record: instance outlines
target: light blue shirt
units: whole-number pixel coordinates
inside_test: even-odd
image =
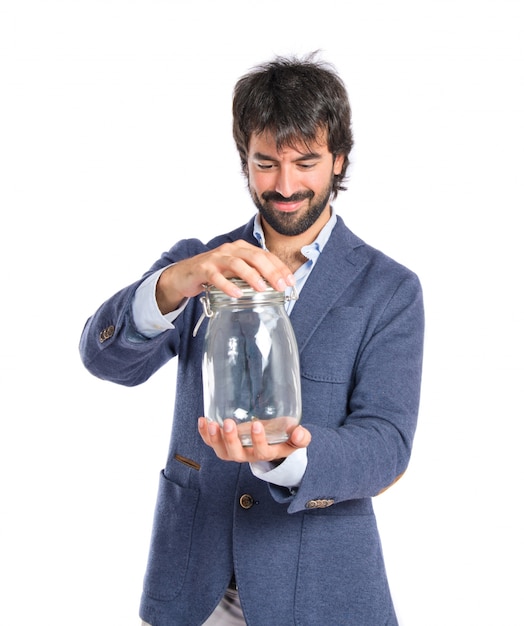
[[[183,301],[176,310],[164,315],[160,311],[157,304],[155,295],[158,278],[166,268],[162,268],[147,278],[138,288],[133,299],[132,308],[133,317],[137,330],[143,335],[149,338],[154,337],[161,333],[174,328],[174,323],[185,308],[188,301]],[[270,483],[289,488],[293,493],[299,486],[307,465],[307,448],[301,448],[294,452],[277,466],[271,462],[259,462],[250,464],[251,470],[255,476]],[[299,294],[317,261],[331,234],[337,220],[335,212],[332,207],[330,218],[313,243],[303,246],[300,252],[308,259],[294,273],[296,281],[295,289]],[[253,234],[262,248],[267,250],[259,212],[254,219]],[[295,303],[295,299],[287,299],[285,306],[289,315]],[[291,287],[285,294],[290,295]]]
[[[317,237],[311,244],[302,247],[301,252],[307,259],[294,273],[296,283],[295,288],[298,294],[301,290],[318,259],[323,249],[329,238],[337,220],[334,210],[332,209],[330,218]],[[254,223],[253,233],[262,248],[267,250],[266,244],[259,213],[257,213]],[[290,313],[295,303],[295,299],[287,299],[285,307],[288,314]],[[288,288],[285,295],[290,295],[292,288]]]

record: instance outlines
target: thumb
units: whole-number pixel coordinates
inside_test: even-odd
[[[308,446],[311,440],[311,435],[309,431],[305,428],[301,426],[297,426],[293,431],[290,436],[288,443],[293,447],[299,448],[303,448]]]

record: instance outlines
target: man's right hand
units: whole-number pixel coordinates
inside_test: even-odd
[[[234,284],[228,279],[237,278],[244,280],[257,291],[264,291],[266,287],[265,281],[278,291],[284,291],[286,287],[295,285],[295,279],[290,269],[275,255],[243,240],[224,244],[212,250],[181,261],[169,267],[160,275],[156,289],[156,299],[161,313],[165,314],[175,310],[185,297],[193,297],[202,292],[203,285],[208,284],[212,285],[234,298],[242,295]]]

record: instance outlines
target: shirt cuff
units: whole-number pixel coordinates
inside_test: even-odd
[[[294,452],[281,463],[275,467],[274,463],[263,461],[250,463],[250,467],[253,474],[260,479],[270,483],[291,489],[295,489],[299,487],[307,466],[307,448],[300,448]]]
[[[145,279],[136,290],[132,303],[132,313],[134,322],[137,330],[144,336],[148,338],[152,338],[166,331],[174,328],[173,323],[186,307],[188,299],[184,299],[177,309],[164,315],[159,310],[156,299],[156,285],[159,278],[162,273],[166,268],[162,268]]]

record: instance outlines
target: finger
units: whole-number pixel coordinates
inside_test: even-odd
[[[271,451],[274,451],[273,458],[286,458],[298,449],[305,448],[311,443],[311,433],[306,429],[298,425],[291,433],[287,441],[282,443],[271,446]]]
[[[227,457],[231,460],[238,462],[244,462],[248,460],[248,456],[246,448],[244,448],[240,439],[236,423],[233,419],[227,418],[224,422],[222,429],[223,442],[226,450]]]
[[[251,438],[252,442],[251,451],[252,460],[264,461],[268,461],[273,459],[276,451],[268,444],[265,429],[262,422],[255,420],[251,426]]]
[[[237,278],[244,281],[257,291],[262,292],[267,289],[268,282],[264,277],[265,272],[264,267],[270,268],[270,265],[258,262],[256,256],[245,253],[246,259],[236,256],[230,256],[215,260],[217,265],[213,266],[209,265],[207,282],[228,295],[235,297],[241,297],[243,292],[228,279],[232,278]],[[280,280],[280,284],[281,290],[285,289],[286,284],[281,277],[276,277],[276,281]],[[270,271],[274,274],[274,268]],[[241,254],[242,250],[236,253]]]
[[[222,437],[221,429],[217,423],[210,421],[203,417],[200,417],[198,421],[198,429],[200,434],[206,445],[212,447],[219,458],[226,459],[227,455],[226,448],[223,442]]]
[[[198,430],[202,438],[207,445],[209,445],[210,441],[209,435],[208,432],[208,422],[206,418],[204,417],[199,417],[198,420]]]
[[[308,446],[311,440],[311,435],[309,431],[305,428],[301,426],[297,426],[291,433],[288,440],[285,444],[295,449],[303,448]]]
[[[241,240],[223,245],[215,251],[223,256],[217,264],[217,268],[227,269],[226,275],[243,279],[255,289],[262,291],[266,288],[266,281],[275,289],[282,291],[288,286],[295,285],[295,280],[290,268],[277,257],[268,251]]]
[[[277,257],[268,251],[256,247],[249,249],[247,252],[249,256],[247,260],[250,266],[256,268],[257,272],[252,278],[254,283],[260,276],[275,289],[278,291],[284,291],[286,287],[295,285],[295,278],[290,268]],[[256,288],[247,277],[246,280]]]
[[[213,286],[217,289],[234,298],[240,298],[243,294],[242,290],[222,274],[217,271],[209,275],[206,281],[207,284]]]

